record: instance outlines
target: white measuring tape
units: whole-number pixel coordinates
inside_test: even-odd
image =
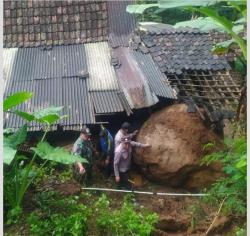
[[[84,187],[82,188],[83,190],[98,191],[114,192],[129,193],[143,194],[150,195],[167,196],[181,196],[186,197],[184,196],[197,197],[206,196],[210,194],[203,194],[199,193],[195,194],[189,193],[171,193],[153,192],[142,191],[130,190],[121,190],[117,189],[101,188],[96,188]]]

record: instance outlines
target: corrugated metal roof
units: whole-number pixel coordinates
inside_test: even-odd
[[[33,97],[25,103],[22,104],[17,107],[20,110],[28,112],[33,112],[33,111],[51,106],[64,106],[63,114],[67,114],[69,118],[66,118],[58,123],[57,124],[61,124],[65,127],[74,125],[85,124],[91,124],[95,122],[93,111],[88,93],[86,79],[83,79],[76,77],[72,78],[63,78],[49,79],[37,80],[13,82],[9,84],[4,93],[4,98],[16,92],[21,91],[26,91],[33,92]],[[6,114],[4,118],[4,126],[7,127],[16,128],[21,127],[24,123],[23,119],[13,114]],[[39,130],[41,126],[33,121],[30,125],[30,130]],[[56,125],[52,126],[56,130]]]
[[[117,75],[119,79],[119,82],[126,98],[131,108],[137,108],[135,109],[152,106],[157,103],[158,99],[154,93],[150,89],[147,80],[145,76],[139,67],[129,48],[124,48],[120,47],[115,49],[114,50],[114,56],[118,58],[121,65],[116,70]]]
[[[144,74],[147,80],[152,91],[158,96],[174,99],[176,98],[172,89],[170,85],[167,84],[167,78],[165,74],[163,74],[155,64],[150,54],[143,54],[142,52],[136,51],[132,51],[132,53],[140,68]]]
[[[130,4],[132,4],[136,1],[132,0],[127,1],[119,0],[117,1],[108,1],[108,9],[109,31],[109,40],[112,47],[125,46],[127,46],[129,38],[129,36],[135,28],[137,23],[135,15],[127,13],[126,11],[126,7]]]
[[[4,68],[11,72],[5,75],[10,76],[13,81],[19,81],[36,79],[49,78],[53,78],[68,77],[84,75],[87,71],[87,67],[86,60],[84,45],[80,43],[79,45],[57,46],[52,47],[48,50],[43,48],[28,48],[8,49],[4,49],[4,57],[9,63],[4,64]]]
[[[90,96],[92,101],[94,105],[96,115],[97,114],[108,113],[119,112],[123,112],[124,110],[123,106],[118,95],[118,91],[99,91],[95,92],[90,92]]]
[[[15,60],[18,49],[19,48],[11,48],[7,50],[5,48],[3,51],[3,59],[5,59],[1,61],[3,61],[3,74],[4,84],[6,84],[9,79],[13,69],[13,65]]]
[[[116,75],[113,66],[111,65],[111,61],[110,50],[107,42],[100,42],[98,43],[91,43],[85,44],[86,55],[87,61],[88,70],[90,79],[88,79],[88,85],[89,91],[103,91],[118,90],[119,88]]]

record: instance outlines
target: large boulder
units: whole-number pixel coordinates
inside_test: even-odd
[[[191,190],[197,190],[208,186],[222,175],[219,162],[210,166],[200,166],[200,159],[209,152],[204,147],[204,145],[210,142],[216,142],[215,148],[220,146],[220,140],[218,136],[204,125],[204,124],[197,113],[188,113],[186,104],[176,104],[178,105],[173,105],[153,114],[143,125],[138,134],[137,141],[143,143],[148,143],[152,145],[152,147],[148,149],[136,149],[134,157],[134,161],[145,176],[152,180],[166,184],[175,187],[184,187]]]

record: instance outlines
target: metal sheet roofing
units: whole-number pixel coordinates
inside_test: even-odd
[[[51,79],[37,80],[13,82],[5,89],[4,98],[18,91],[26,91],[33,92],[34,96],[29,100],[25,103],[22,104],[17,108],[23,111],[30,112],[51,106],[64,106],[64,109],[62,113],[69,116],[63,120],[58,122],[57,124],[61,124],[65,127],[74,125],[95,123],[93,111],[89,97],[87,89],[87,84],[85,79],[75,77],[73,78],[61,78]],[[24,123],[23,119],[13,114],[7,114],[4,118],[4,126],[7,127],[17,128],[22,126]],[[30,125],[30,130],[39,130],[41,126],[33,121]],[[53,125],[54,129],[57,127]]]
[[[13,48],[6,50],[5,48],[3,51],[3,70],[4,88],[5,88],[7,81],[8,83],[11,76],[13,68],[13,66],[16,56],[18,49],[19,48]]]
[[[97,114],[109,113],[118,112],[123,112],[124,110],[123,106],[118,95],[119,92],[117,91],[96,91],[94,92],[90,92],[90,96],[92,101],[94,105],[96,115]]]
[[[4,49],[4,57],[7,62],[4,66],[9,73],[4,75],[10,78],[14,81],[18,81],[38,79],[55,78],[65,77],[80,76],[85,76],[87,69],[86,59],[84,45],[80,43],[79,45],[57,46],[52,47],[49,49],[41,48],[28,48],[8,49]]]
[[[118,90],[119,88],[115,71],[112,65],[111,66],[111,61],[110,50],[107,42],[100,42],[98,43],[93,43],[85,44],[85,48],[87,61],[88,70],[90,79],[88,79],[88,85],[89,91],[103,91]]]
[[[126,11],[126,7],[130,4],[132,4],[136,1],[132,0],[127,1],[119,0],[117,1],[108,1],[107,6],[108,10],[109,30],[109,40],[112,47],[124,46],[128,46],[128,43],[129,37],[132,32],[135,28],[137,23],[135,15],[127,13]]]
[[[158,102],[158,99],[154,93],[154,92],[150,90],[147,80],[138,65],[129,49],[130,48],[124,48],[120,47],[115,49],[114,50],[114,55],[118,58],[120,63],[120,67],[116,69],[117,76],[118,76],[121,87],[129,104],[131,108],[137,108],[135,109],[151,106]]]
[[[154,91],[157,96],[159,96],[174,99],[176,98],[174,94],[173,90],[169,84],[166,75],[161,72],[154,62],[152,58],[149,54],[143,54],[142,52],[136,51],[132,51],[132,54],[137,62],[140,68],[144,74],[147,80],[152,91]]]

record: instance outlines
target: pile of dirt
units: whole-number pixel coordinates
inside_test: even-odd
[[[217,149],[220,145],[220,140],[218,136],[204,125],[198,114],[194,113],[188,113],[186,104],[176,104],[178,105],[173,105],[153,114],[144,124],[140,130],[137,139],[138,142],[151,144],[151,148],[147,149],[137,149],[134,158],[135,163],[137,164],[144,175],[150,179],[156,181],[175,187],[180,186],[188,189],[195,190],[201,189],[208,186],[221,176],[220,166],[219,162],[210,166],[200,167],[200,159],[209,152],[204,149],[204,145],[211,142],[214,142]]]

